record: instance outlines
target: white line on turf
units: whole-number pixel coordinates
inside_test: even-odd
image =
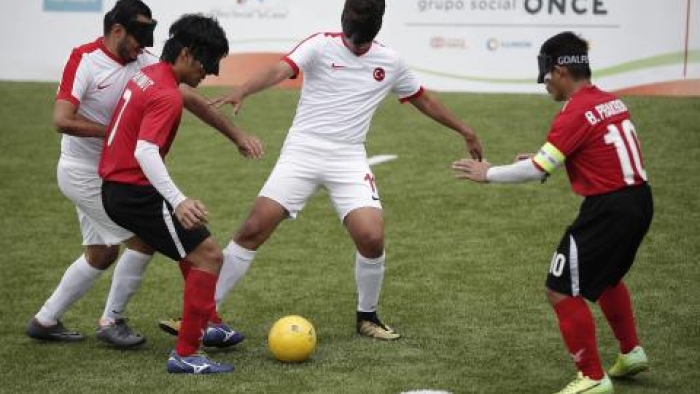
[[[441,390],[422,389],[420,390],[416,390],[408,391],[400,393],[401,394],[451,394],[450,392]]]
[[[391,161],[396,160],[398,156],[396,155],[388,154],[385,154],[381,155],[376,155],[369,158],[368,157],[368,162],[370,166],[379,164]]]

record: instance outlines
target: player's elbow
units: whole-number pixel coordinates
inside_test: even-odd
[[[52,123],[55,130],[59,133],[64,133],[68,130],[70,129],[70,120],[64,116],[58,115],[54,115],[52,119]]]

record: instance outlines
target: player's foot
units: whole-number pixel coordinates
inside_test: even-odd
[[[245,338],[244,334],[236,331],[226,324],[225,323],[213,324],[210,323],[203,337],[203,346],[221,348],[233,346],[243,341]],[[159,327],[164,331],[172,335],[178,336],[181,323],[181,318],[175,319],[167,319],[159,322]]]
[[[167,362],[166,368],[168,373],[199,374],[205,374],[228,373],[234,371],[234,365],[219,363],[210,360],[206,354],[200,352],[192,355],[183,357],[178,355],[174,349],[170,355]]]
[[[399,339],[401,335],[385,324],[381,322],[376,313],[377,312],[357,312],[357,321],[356,330],[359,335],[387,341]]]
[[[170,319],[166,319],[159,321],[159,328],[165,332],[172,335],[176,336],[178,335],[181,323],[181,318],[174,318]]]
[[[39,322],[36,318],[32,318],[27,325],[25,332],[29,337],[40,340],[66,342],[74,342],[83,340],[84,336],[78,332],[67,329],[59,320],[56,325],[49,326],[45,326],[39,323]]]
[[[637,346],[626,354],[619,354],[615,363],[608,371],[609,376],[613,378],[625,378],[633,376],[648,369],[649,365],[648,359],[642,347],[641,346]]]
[[[211,324],[208,326],[202,339],[202,346],[222,348],[233,346],[243,341],[245,337],[243,334],[234,330],[225,323],[221,323],[217,324]]]
[[[118,348],[131,348],[139,346],[146,342],[146,338],[140,334],[133,331],[126,322],[126,319],[118,319],[113,322],[98,327],[96,337],[100,340]]]
[[[563,389],[555,394],[610,394],[614,393],[613,384],[607,375],[604,375],[601,380],[597,380],[591,379],[585,376],[580,372],[579,372],[576,378]]]

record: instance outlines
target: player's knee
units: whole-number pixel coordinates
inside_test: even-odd
[[[369,258],[375,258],[380,257],[383,253],[384,249],[383,234],[377,231],[369,231],[364,233],[360,234],[357,240],[357,245],[358,249],[363,256]]]
[[[251,217],[246,220],[236,236],[235,241],[242,246],[249,249],[255,249],[265,241],[267,234],[269,230],[264,222],[254,217]]]
[[[90,245],[86,247],[85,256],[88,263],[92,267],[100,270],[104,270],[110,267],[117,259],[119,252],[119,246]]]
[[[567,295],[557,292],[548,288],[545,288],[545,295],[547,299],[547,300],[551,306],[554,306],[568,297]]]

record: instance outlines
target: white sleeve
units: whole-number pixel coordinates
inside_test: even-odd
[[[170,177],[163,161],[159,153],[159,146],[144,140],[138,140],[134,155],[146,177],[154,187],[171,205],[175,209],[180,203],[186,199],[185,195],[179,190]]]
[[[416,97],[422,93],[422,86],[416,75],[411,71],[401,58],[399,58],[398,63],[397,78],[392,88],[393,92],[398,95],[401,102],[404,102],[414,97]]]
[[[286,55],[283,59],[289,63],[291,61],[290,66],[294,69],[295,75],[299,73],[299,71],[308,72],[312,69],[318,57],[317,55],[322,45],[325,41],[324,40],[325,35],[322,33],[318,33],[309,37],[296,46],[293,50]]]
[[[527,159],[508,165],[490,167],[486,175],[487,181],[491,183],[518,183],[541,180],[546,176],[546,173],[537,168],[531,159]]]

